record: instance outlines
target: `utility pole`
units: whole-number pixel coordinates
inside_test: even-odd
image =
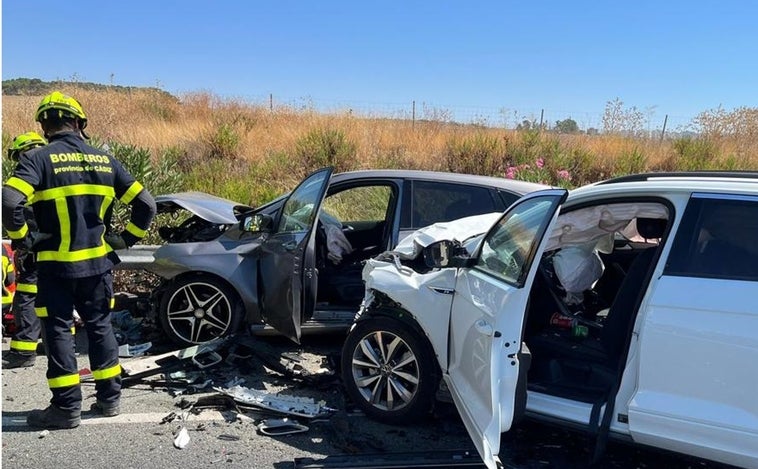
[[[412,129],[415,129],[415,100],[413,100],[412,103]]]
[[[271,92],[269,98],[270,112],[274,111],[273,110],[273,95]]]
[[[541,109],[541,113],[539,129],[540,131],[541,132],[543,128],[544,110],[545,109]]]

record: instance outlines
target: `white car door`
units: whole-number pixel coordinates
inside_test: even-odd
[[[513,416],[516,388],[518,383],[522,328],[531,284],[535,275],[538,260],[544,247],[544,234],[554,221],[561,203],[567,195],[567,191],[558,189],[538,192],[528,195],[512,206],[490,230],[479,247],[472,267],[459,269],[451,315],[448,371],[445,377],[457,408],[474,443],[487,466],[494,469],[499,465],[500,434],[510,429]]]

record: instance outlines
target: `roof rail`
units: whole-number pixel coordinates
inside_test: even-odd
[[[680,172],[655,172],[634,174],[622,176],[602,181],[597,183],[599,185],[626,182],[638,182],[658,178],[679,178],[683,179],[704,178],[752,179],[758,180],[758,171],[682,171]]]

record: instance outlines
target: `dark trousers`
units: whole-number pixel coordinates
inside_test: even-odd
[[[118,360],[118,345],[112,329],[110,303],[112,296],[112,273],[106,273],[90,277],[71,279],[40,273],[38,281],[39,291],[34,309],[42,320],[45,332],[46,350],[49,361],[47,375],[48,383],[52,393],[51,404],[65,410],[80,410],[82,396],[76,359],[74,339],[71,330],[73,323],[73,307],[77,310],[83,321],[88,341],[90,365],[95,381],[96,396],[98,401],[108,404],[119,400],[121,389],[121,371]]]
[[[37,343],[41,333],[41,323],[35,312],[35,301],[37,290],[37,274],[33,254],[17,250],[14,257],[17,289],[13,299],[12,308],[16,329],[10,344],[10,349],[18,353],[26,355],[36,355]]]

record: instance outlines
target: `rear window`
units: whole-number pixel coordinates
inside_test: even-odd
[[[690,200],[679,228],[664,272],[669,275],[758,281],[758,198],[736,197],[726,197],[715,195],[696,195]]]

